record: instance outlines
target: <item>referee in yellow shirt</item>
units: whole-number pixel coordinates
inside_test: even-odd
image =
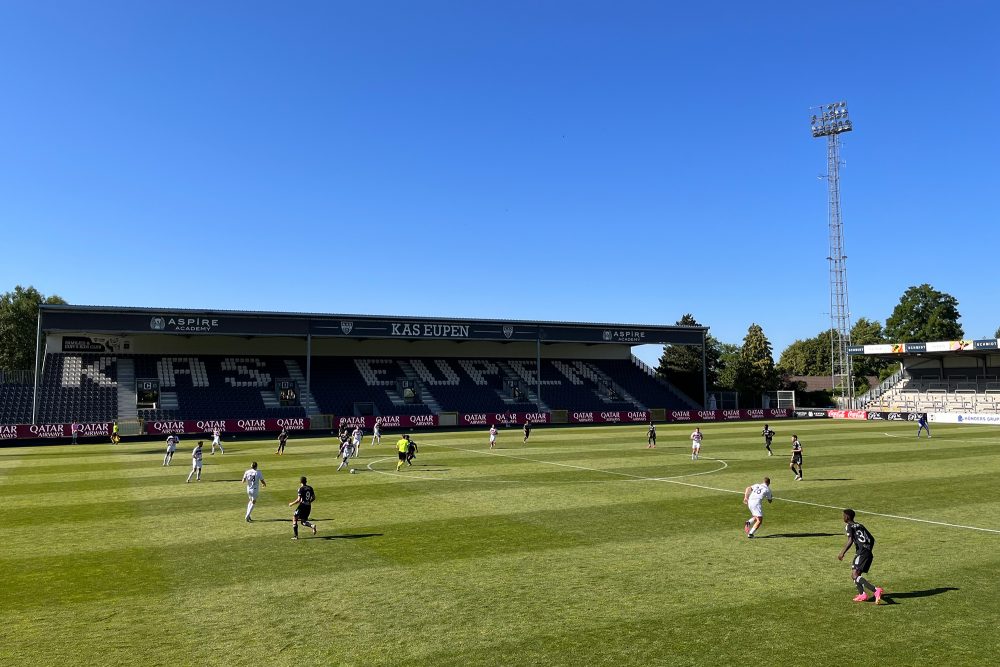
[[[397,441],[398,458],[397,471],[398,472],[406,461],[410,443],[409,435],[407,434]]]

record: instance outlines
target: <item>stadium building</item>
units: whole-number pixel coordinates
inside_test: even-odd
[[[634,345],[677,344],[705,348],[706,327],[473,319],[46,305],[41,307],[38,324],[36,367],[32,380],[0,384],[0,419],[7,437],[69,436],[69,423],[80,422],[88,435],[101,436],[115,419],[125,435],[202,432],[218,427],[228,432],[276,431],[281,428],[324,429],[345,422],[371,427],[378,416],[388,427],[476,426],[525,422],[582,423],[644,422],[665,419],[669,410],[687,415],[704,407],[704,396],[686,397],[631,353]]]

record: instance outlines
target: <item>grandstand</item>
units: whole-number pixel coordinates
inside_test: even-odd
[[[686,410],[703,407],[703,397],[686,397],[631,354],[633,345],[652,343],[704,346],[705,327],[478,320],[442,320],[402,317],[144,309],[45,305],[40,312],[38,364],[33,377],[0,378],[0,424],[45,424],[211,420],[291,420],[386,416],[435,416],[468,413],[501,413],[505,414],[621,411]]]
[[[866,410],[941,413],[1000,413],[1000,352],[997,339],[948,341],[855,346],[850,347],[851,354],[873,356],[890,360],[899,364],[899,370],[865,395],[858,398],[858,408]]]

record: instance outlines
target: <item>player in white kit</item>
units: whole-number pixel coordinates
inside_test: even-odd
[[[179,440],[175,435],[171,434],[166,438],[166,454],[162,466],[169,466],[171,462],[173,455],[176,450],[176,446]]]
[[[244,473],[242,480],[246,485],[247,492],[249,500],[246,511],[245,522],[252,522],[251,514],[253,510],[259,494],[260,486],[266,486],[262,473],[258,469],[258,463],[254,461],[249,469]]]
[[[373,446],[381,443],[381,417],[376,417],[373,428],[373,432],[371,444]]]
[[[692,442],[692,450],[691,459],[696,461],[699,457],[703,435],[700,430],[700,428],[696,428],[694,432],[691,434],[690,438]]]
[[[761,525],[763,516],[762,503],[765,497],[770,504],[772,501],[772,495],[769,487],[770,479],[766,476],[761,483],[751,485],[745,489],[743,503],[747,505],[751,514],[751,518],[745,522],[744,530],[748,538],[753,538],[756,531]]]
[[[342,460],[341,464],[337,467],[338,472],[346,466],[348,466],[349,460],[357,454],[357,442],[359,441],[352,437],[352,438],[343,442],[340,448],[340,453]],[[358,429],[355,429],[354,433],[358,433]]]
[[[215,428],[213,431],[213,438],[211,446],[211,454],[214,455],[217,446],[222,455],[224,451],[221,441],[221,432],[219,428]]]
[[[203,442],[199,441],[192,451],[192,469],[187,478],[186,483],[191,481],[192,476],[197,475],[196,481],[200,481],[202,470],[202,452]]]
[[[489,445],[490,449],[494,449],[497,437],[497,430],[495,425],[491,425],[489,432]]]
[[[363,437],[363,430],[359,427],[357,427],[352,431],[351,440],[354,445],[355,455],[360,451],[360,448]]]

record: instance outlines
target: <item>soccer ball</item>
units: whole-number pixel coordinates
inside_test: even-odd
[[[350,468],[350,473],[352,474],[356,474],[356,469],[352,468]]]

